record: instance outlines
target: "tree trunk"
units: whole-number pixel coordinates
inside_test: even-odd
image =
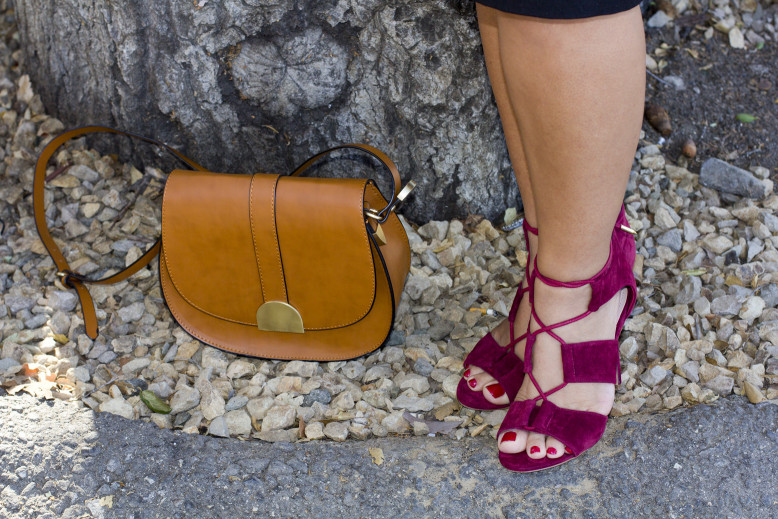
[[[230,172],[287,172],[316,151],[344,142],[366,142],[381,148],[397,162],[404,180],[415,179],[419,186],[402,212],[415,221],[461,217],[472,213],[498,219],[506,207],[517,205],[518,196],[486,72],[472,3],[459,0],[129,0],[117,3],[107,0],[17,0],[17,12],[27,69],[48,110],[67,125],[108,124],[168,141],[211,170]],[[334,159],[325,168],[336,174],[364,175],[368,161],[356,162]]]

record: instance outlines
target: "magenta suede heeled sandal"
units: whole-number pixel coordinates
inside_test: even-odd
[[[509,402],[513,400],[522,384],[524,376],[524,369],[523,362],[515,355],[514,346],[526,337],[527,333],[515,338],[514,331],[514,323],[519,306],[524,294],[528,292],[529,286],[525,287],[519,286],[508,316],[510,331],[510,342],[505,346],[499,345],[491,333],[487,333],[476,345],[463,362],[465,367],[475,366],[480,368],[494,378],[508,397]],[[460,381],[457,388],[457,397],[461,405],[478,410],[490,410],[506,408],[509,404],[495,404],[487,400],[481,391],[474,391],[468,385],[468,381],[463,377]],[[527,223],[526,218],[522,226],[528,250],[529,250],[529,232],[537,236],[538,230]],[[530,263],[528,260],[525,270],[525,279],[530,280]]]
[[[507,430],[526,430],[555,438],[566,446],[565,454],[558,458],[531,459],[525,451],[517,453],[499,453],[499,460],[504,467],[516,472],[533,472],[564,463],[576,457],[596,444],[605,431],[608,416],[597,413],[560,408],[547,398],[570,383],[602,383],[621,384],[621,376],[618,338],[626,320],[634,307],[636,299],[636,283],[632,269],[636,255],[635,231],[629,228],[623,207],[612,235],[609,258],[604,267],[592,278],[580,281],[562,282],[543,276],[537,269],[537,259],[528,285],[532,317],[540,328],[528,333],[525,345],[524,370],[540,395],[532,399],[512,402],[498,433],[498,438]],[[548,286],[574,288],[591,285],[591,297],[587,311],[577,316],[552,325],[546,325],[539,318],[534,307],[534,283],[536,279]],[[569,343],[562,340],[553,330],[585,318],[624,289],[628,289],[627,300],[619,319],[614,339]],[[532,372],[532,349],[537,336],[544,332],[560,342],[564,380],[562,384],[548,391],[542,391]]]

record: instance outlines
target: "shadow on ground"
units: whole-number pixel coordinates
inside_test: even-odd
[[[769,403],[753,406],[741,397],[668,413],[612,419],[604,439],[584,457],[553,470],[526,475],[512,474],[499,466],[491,437],[460,441],[426,438],[389,438],[358,442],[267,443],[189,435],[105,413],[96,414],[74,402],[48,401],[22,395],[0,397],[0,516],[6,518],[78,518],[82,517],[129,518],[221,518],[255,516],[273,517],[350,518],[460,518],[718,517],[769,518],[778,510],[778,490],[773,479],[778,458],[778,406]],[[368,449],[380,447],[385,461],[378,466]]]

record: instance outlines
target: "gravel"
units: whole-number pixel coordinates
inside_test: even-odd
[[[120,285],[92,287],[102,325],[99,339],[88,339],[72,292],[54,283],[56,269],[37,238],[31,211],[32,169],[39,149],[64,125],[45,113],[40,99],[16,62],[20,54],[0,42],[1,82],[7,94],[0,96],[0,213],[3,223],[0,244],[0,388],[81,400],[89,408],[188,432],[266,441],[354,440],[439,430],[452,439],[496,435],[499,421],[484,420],[488,414],[460,408],[454,397],[464,357],[484,334],[506,316],[528,258],[521,229],[506,231],[479,217],[418,225],[403,220],[412,250],[412,265],[387,345],[358,359],[336,362],[285,362],[239,357],[202,344],[185,333],[174,321],[162,300],[156,263]],[[638,233],[638,302],[621,338],[622,379],[611,416],[664,410],[711,402],[726,394],[744,395],[754,403],[778,398],[778,202],[764,168],[755,165],[749,173],[711,157],[698,175],[674,163],[658,144],[642,139],[633,164],[625,205],[630,224]],[[92,150],[80,139],[56,156],[50,168],[74,164],[52,181],[46,192],[49,222],[76,270],[92,275],[121,268],[139,256],[160,233],[161,172],[150,167],[142,171]],[[139,399],[139,390],[148,388],[172,407],[169,417],[154,413]],[[14,29],[5,18],[6,42],[14,42]],[[506,224],[512,223],[516,210],[506,212]],[[410,424],[404,413],[420,420]]]

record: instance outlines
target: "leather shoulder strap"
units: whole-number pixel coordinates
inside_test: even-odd
[[[327,155],[337,150],[350,148],[359,150],[368,153],[377,159],[384,165],[391,175],[392,181],[392,197],[386,207],[379,212],[382,216],[397,203],[397,198],[401,189],[401,180],[398,169],[395,164],[386,154],[374,147],[366,144],[354,143],[348,143],[325,150],[313,156],[295,169],[289,176],[296,176],[301,174],[315,162]]]
[[[57,275],[65,285],[77,290],[82,307],[87,335],[94,340],[98,334],[96,314],[93,301],[84,283],[101,284],[113,284],[126,279],[146,266],[159,253],[161,246],[159,240],[135,262],[124,270],[102,279],[91,279],[76,273],[71,270],[63,254],[51,235],[46,220],[44,191],[46,179],[46,167],[51,157],[67,141],[87,134],[101,132],[119,134],[135,138],[159,146],[195,170],[206,171],[203,167],[169,146],[159,141],[129,132],[102,126],[87,126],[63,132],[50,141],[41,152],[36,164],[33,183],[33,208],[36,227],[41,240],[52,258],[58,270]]]

